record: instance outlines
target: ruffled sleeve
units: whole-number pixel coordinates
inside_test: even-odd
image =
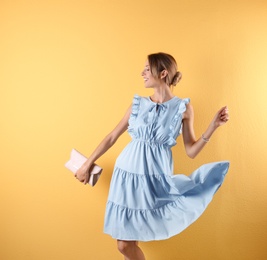
[[[190,101],[189,97],[181,100],[179,105],[178,110],[174,117],[173,117],[172,121],[170,125],[170,132],[169,145],[173,145],[176,143],[176,139],[182,132],[182,115],[186,110],[186,106]]]
[[[179,106],[178,113],[179,114],[181,114],[185,112],[186,110],[186,106],[190,101],[190,99],[188,98],[184,98],[186,99],[182,99]]]
[[[190,101],[190,99],[188,98],[184,98],[186,99],[182,99],[182,100],[179,107],[178,113],[180,116],[180,122],[178,134],[179,136],[182,132],[182,126],[183,128],[182,119],[182,115],[186,110],[186,106]]]
[[[139,111],[140,105],[140,103],[141,97],[136,94],[135,93],[132,103],[132,109],[128,123],[129,123],[129,127],[131,130],[131,127],[137,116]]]

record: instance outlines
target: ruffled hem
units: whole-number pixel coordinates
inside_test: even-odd
[[[181,194],[169,194],[169,200],[165,200],[166,203],[158,207],[150,207],[138,209],[139,208],[124,206],[128,203],[123,203],[111,196],[108,201],[106,210],[104,232],[110,235],[115,239],[143,241],[158,240],[166,239],[181,232],[196,220],[204,211],[221,185],[228,170],[229,166],[229,161],[222,161],[203,165],[189,176],[181,175],[174,175],[172,178],[172,185],[178,189]],[[121,176],[122,180],[116,179],[113,182],[121,188],[116,190],[118,194],[114,197],[121,198],[122,196],[128,196],[129,201],[134,200],[138,201],[144,199],[138,190],[136,193],[133,188],[137,188],[126,185],[136,185],[131,176],[138,178],[138,174],[126,174]],[[154,190],[148,187],[143,191],[150,190]],[[162,200],[160,196],[154,199]]]
[[[106,221],[104,229],[104,233],[111,235],[114,239],[134,241],[142,241],[161,240],[166,239],[180,232],[186,228],[186,218],[181,215],[177,210],[182,206],[183,202],[183,197],[177,198],[177,199],[177,200],[165,205],[165,206],[158,209],[150,210],[141,210],[131,209],[117,205],[109,201],[107,204],[106,214],[106,218],[113,219],[110,221]],[[178,230],[175,226],[175,222],[169,219],[173,217],[175,210],[177,212],[176,216],[180,218],[179,222],[183,224],[178,227]],[[118,225],[114,225],[115,218]]]

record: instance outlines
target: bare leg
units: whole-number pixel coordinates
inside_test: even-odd
[[[124,259],[127,260],[145,260],[145,257],[142,251],[138,246],[138,243],[135,241],[125,241],[119,240],[117,241],[118,249],[124,256]]]

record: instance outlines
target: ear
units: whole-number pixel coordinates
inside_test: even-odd
[[[160,77],[162,79],[164,79],[168,74],[167,70],[163,70],[162,72],[161,70]]]

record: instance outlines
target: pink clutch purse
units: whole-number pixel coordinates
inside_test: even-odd
[[[86,162],[87,158],[75,149],[72,149],[70,159],[64,166],[75,174],[80,167]],[[102,168],[95,164],[94,165],[90,171],[90,175],[88,183],[89,184],[92,186],[94,186],[97,182],[101,174],[102,170]]]

